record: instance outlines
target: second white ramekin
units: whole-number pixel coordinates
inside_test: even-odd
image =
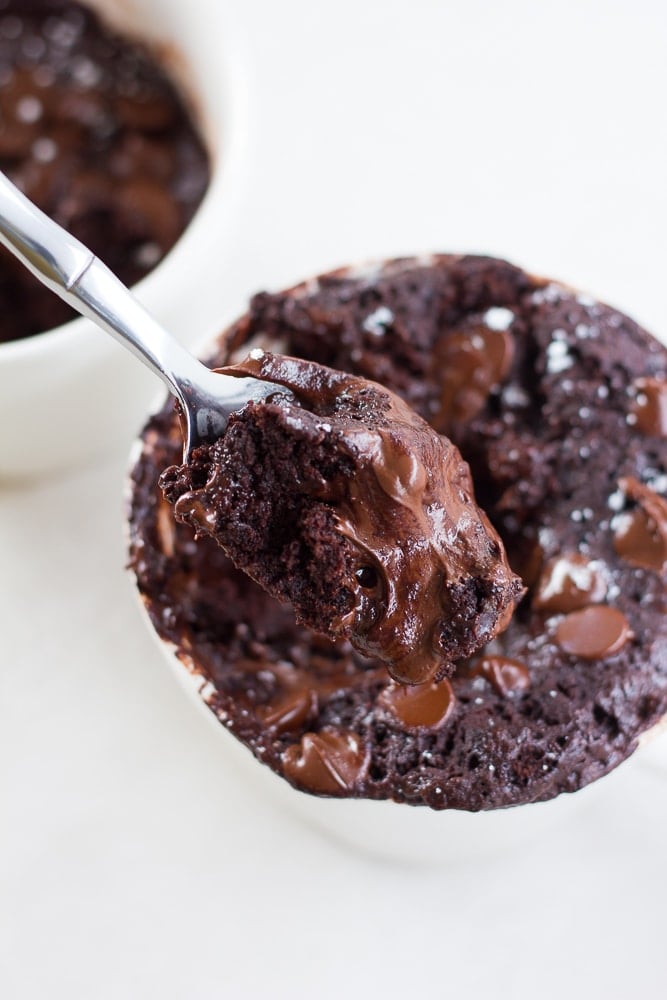
[[[230,228],[229,220],[238,196],[246,129],[245,75],[241,47],[223,5],[214,0],[138,0],[120,4],[113,0],[88,0],[114,26],[153,45],[191,103],[212,158],[211,183],[200,208],[179,241],[159,266],[135,287],[141,302],[177,337],[188,343],[220,327],[220,304],[218,297],[220,246]],[[87,319],[76,319],[58,328],[25,339],[0,344],[0,481],[37,476],[66,468],[133,437],[157,385],[155,377]]]

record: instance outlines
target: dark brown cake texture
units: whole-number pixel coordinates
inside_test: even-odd
[[[488,513],[529,592],[504,633],[475,657],[459,662],[453,677],[407,688],[394,684],[378,661],[296,625],[293,614],[233,567],[217,544],[176,523],[157,485],[160,472],[180,459],[181,436],[170,405],[148,422],[133,477],[131,562],[154,628],[205,686],[205,699],[222,723],[262,761],[297,787],[316,794],[387,799],[441,809],[481,810],[537,801],[578,789],[618,766],[667,712],[667,625],[664,578],[667,556],[667,351],[633,321],[606,305],[493,258],[446,255],[394,261],[365,270],[341,270],[282,293],[257,295],[248,313],[221,342],[210,363],[223,366],[258,348],[303,357],[384,384],[454,442],[471,467],[478,502]]]
[[[453,660],[472,655],[506,626],[524,588],[509,567],[499,537],[475,503],[470,471],[455,446],[383,386],[307,361],[256,351],[240,364],[222,369],[227,375],[254,377],[288,390],[261,404],[250,403],[231,417],[224,434],[216,442],[198,447],[187,463],[166,469],[159,482],[178,519],[217,541],[234,563],[274,596],[291,603],[297,621],[333,638],[348,638],[358,651],[383,661],[396,681],[414,684],[453,673]]]
[[[69,0],[0,0],[0,169],[45,212],[92,249],[126,284],[133,284],[149,272],[171,248],[192,217],[206,190],[209,174],[207,155],[182,99],[149,49],[108,29],[89,8]],[[0,253],[0,342],[22,338],[55,327],[76,315],[67,305],[45,288],[3,249]]]

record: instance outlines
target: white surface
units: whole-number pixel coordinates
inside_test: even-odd
[[[218,735],[185,699],[139,620],[125,575],[120,513],[125,440],[95,465],[38,486],[0,490],[0,615],[4,647],[0,727],[2,800],[0,994],[12,1000],[286,998],[449,996],[513,1000],[664,995],[662,899],[666,888],[667,754],[660,744],[616,774],[612,795],[591,796],[579,815],[532,845],[504,857],[440,868],[388,865],[334,845],[237,781]],[[666,8],[659,1],[558,3],[424,0],[341,0],[332,6],[297,0],[239,0],[230,11],[246,34],[251,140],[244,189],[235,194],[235,225],[220,228],[220,316],[239,310],[246,294],[358,258],[435,249],[475,249],[504,254],[533,269],[572,282],[622,306],[656,331],[667,331],[667,300],[664,293],[667,142],[664,126]]]

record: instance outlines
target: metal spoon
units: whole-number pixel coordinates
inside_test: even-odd
[[[160,378],[181,404],[186,424],[185,457],[200,443],[219,437],[224,432],[230,415],[251,400],[261,401],[277,393],[292,395],[287,388],[250,377],[236,377],[213,372],[195,358],[160,326],[108,267],[80,242],[46,215],[13,185],[5,175],[0,172],[0,240],[39,280],[76,310],[89,318],[129,350]]]

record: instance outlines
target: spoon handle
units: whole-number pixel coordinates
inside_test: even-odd
[[[129,350],[161,379],[172,393],[185,405],[189,388],[209,376],[209,371],[159,325],[108,267],[78,240],[47,216],[12,184],[0,171],[0,241],[44,284],[77,311],[91,319]]]

